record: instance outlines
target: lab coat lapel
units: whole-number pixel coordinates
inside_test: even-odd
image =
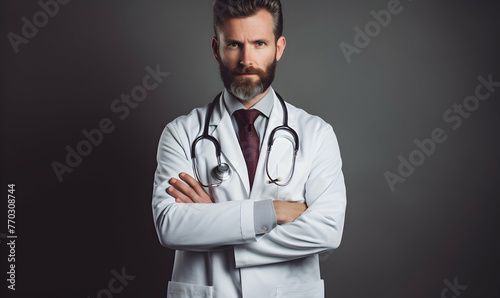
[[[250,192],[250,188],[248,174],[244,157],[240,147],[239,142],[235,133],[230,116],[226,109],[221,96],[216,107],[215,108],[210,122],[210,126],[213,131],[211,134],[218,140],[221,146],[221,154],[224,158],[223,159],[235,169],[236,173],[232,173],[238,175],[248,194]]]
[[[269,136],[274,128],[275,128],[283,124],[283,112],[281,104],[275,94],[273,94],[274,100],[273,106],[264,137],[264,141],[260,150],[259,159],[255,176],[254,182],[250,199],[255,199],[257,200],[262,199],[262,195],[265,188],[273,187],[274,184],[271,185],[267,183],[268,179],[266,172],[266,156],[268,144]],[[272,151],[277,150],[276,152],[281,152],[284,148],[278,144],[273,145]]]

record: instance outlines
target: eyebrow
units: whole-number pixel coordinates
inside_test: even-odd
[[[237,40],[231,39],[225,39],[225,43],[227,44],[236,43],[241,44],[241,42]]]
[[[233,43],[241,44],[244,42],[238,41],[240,40],[230,39],[229,38],[225,40],[227,45],[228,44]],[[262,42],[264,42],[269,43],[270,41],[270,40],[263,38],[258,38],[256,39],[251,41],[251,43]]]

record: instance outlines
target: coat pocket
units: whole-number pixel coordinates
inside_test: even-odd
[[[174,282],[168,282],[167,294],[167,298],[185,298],[189,297],[196,298],[213,298],[213,286],[207,286]]]
[[[324,298],[324,280],[319,280],[317,281],[311,282],[304,284],[299,284],[281,285],[277,286],[277,290],[276,297],[279,298],[305,298],[303,297],[312,298]]]

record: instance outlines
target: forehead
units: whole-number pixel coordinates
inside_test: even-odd
[[[219,34],[220,34],[222,38],[235,40],[249,38],[264,38],[268,39],[274,37],[274,25],[272,13],[264,9],[260,9],[253,15],[245,17],[231,18],[224,18]]]

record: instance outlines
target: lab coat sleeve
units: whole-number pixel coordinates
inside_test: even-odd
[[[170,186],[169,179],[178,176],[180,172],[185,172],[193,176],[190,155],[190,143],[186,133],[178,134],[176,130],[176,126],[171,123],[164,129],[159,143],[157,157],[158,166],[155,173],[152,206],[155,227],[161,244],[172,249],[198,251],[205,251],[223,249],[230,245],[239,244],[256,241],[253,216],[253,201],[245,200],[234,201],[211,204],[190,204],[176,203],[174,198],[167,193],[166,189]]]
[[[240,268],[282,262],[324,252],[338,247],[342,236],[346,204],[346,193],[342,171],[340,153],[336,137],[331,126],[328,125],[318,132],[310,146],[317,149],[312,160],[310,173],[306,181],[304,197],[308,207],[306,211],[297,218],[295,222],[279,225],[270,232],[261,237],[257,242],[235,245],[234,250],[236,267]]]

